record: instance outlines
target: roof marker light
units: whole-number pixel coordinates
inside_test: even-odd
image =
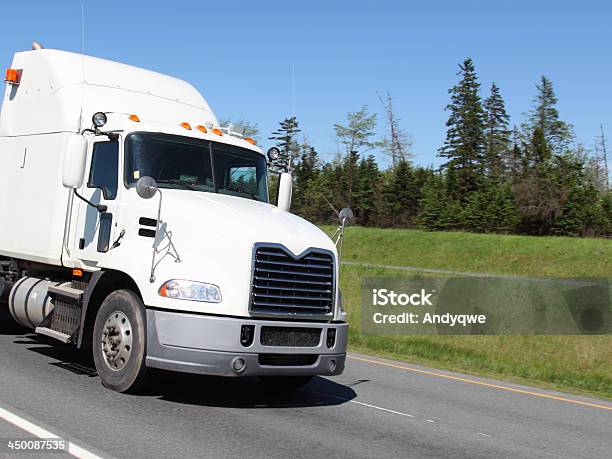
[[[192,129],[189,123],[185,122],[181,122],[183,123],[179,123],[181,124],[179,125],[185,129],[190,130]]]
[[[244,138],[244,140],[253,145],[256,145],[256,141],[252,138],[251,137],[248,137]]]
[[[128,119],[134,122],[140,122],[140,120],[138,116],[134,114],[133,114],[129,116]]]
[[[214,128],[213,127],[212,132],[216,134],[216,135],[223,136],[223,132],[220,130],[222,129]]]
[[[15,85],[19,85],[21,76],[21,70],[13,69],[10,68],[6,70],[5,81],[11,84]]]
[[[197,124],[196,129],[202,132],[203,133],[207,133],[208,131],[206,127],[202,125],[198,125]]]

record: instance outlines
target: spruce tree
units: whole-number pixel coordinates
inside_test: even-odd
[[[415,185],[415,179],[413,171],[407,160],[400,160],[393,170],[394,193],[396,197],[392,198],[397,202],[400,210],[395,217],[395,225],[409,226],[416,215],[416,209],[418,196],[418,192]]]
[[[496,84],[492,83],[489,97],[484,101],[485,119],[485,160],[487,172],[489,176],[497,178],[505,176],[506,170],[510,161],[511,147],[509,124],[509,116],[506,111],[504,101]]]
[[[352,206],[356,216],[358,224],[366,226],[371,226],[375,224],[376,219],[379,206],[379,195],[378,191],[379,175],[379,170],[374,156],[368,154],[368,157],[360,161],[358,169],[358,175],[354,195],[353,204]]]
[[[445,210],[445,204],[447,203],[445,185],[442,174],[432,175],[424,185],[422,191],[421,208],[418,219],[420,225],[425,228],[431,230],[443,230],[445,225],[443,221]]]
[[[298,133],[302,131],[299,128],[299,124],[295,116],[282,120],[278,130],[272,133],[272,136],[268,139],[277,141],[276,145],[281,151],[281,157],[278,162],[280,164],[287,164],[290,168],[300,153],[299,143],[296,138]]]
[[[533,102],[533,106],[529,113],[527,122],[523,124],[523,132],[526,139],[534,137],[537,128],[540,130],[541,139],[545,144],[541,147],[543,153],[560,155],[567,151],[574,137],[572,126],[560,119],[557,107],[558,99],[554,91],[552,83],[547,77],[541,76],[540,83],[536,85],[537,90],[537,94]],[[536,156],[534,159],[540,161],[547,160],[548,156],[541,158]]]
[[[307,200],[307,196],[309,184],[315,180],[320,171],[321,164],[317,151],[306,142],[300,146],[302,152],[299,162],[295,165],[293,173],[294,181],[294,188],[292,202],[292,208],[294,213],[301,214]]]
[[[341,192],[334,195],[341,199],[336,202],[339,208],[346,207],[351,207],[353,204],[353,198],[359,182],[359,155],[357,151],[351,150],[341,163],[340,167],[338,170],[340,176]]]
[[[439,156],[449,160],[443,165],[443,169],[452,169],[456,171],[457,181],[457,190],[453,190],[463,202],[471,191],[476,190],[483,174],[483,160],[485,147],[484,126],[485,117],[480,97],[478,93],[480,87],[473,62],[467,57],[459,67],[460,82],[449,90],[451,101],[446,108],[450,113],[446,125],[448,129],[444,146],[439,149]]]

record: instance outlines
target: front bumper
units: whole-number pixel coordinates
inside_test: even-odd
[[[147,351],[146,364],[150,367],[182,372],[224,376],[283,375],[337,375],[343,372],[345,362],[348,333],[348,323],[324,323],[260,320],[249,318],[234,318],[202,315],[147,309]],[[299,347],[265,346],[260,343],[261,327],[265,325],[280,327],[322,328],[320,343],[315,347]],[[252,344],[246,347],[240,343],[240,333],[242,325],[254,325],[254,338]],[[284,360],[283,357],[304,356],[309,363],[293,365],[270,363]],[[327,347],[326,339],[328,327],[336,329],[335,343],[331,348]],[[241,371],[234,370],[236,359],[242,359],[245,365]]]

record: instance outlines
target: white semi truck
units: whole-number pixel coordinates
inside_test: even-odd
[[[340,300],[338,251],[333,241],[314,225],[288,212],[291,198],[291,175],[280,173],[277,207],[268,202],[268,160],[254,140],[244,136],[234,126],[221,127],[204,98],[190,84],[169,76],[102,59],[42,47],[35,43],[31,51],[16,53],[7,77],[0,118],[0,301],[19,324],[69,345],[90,350],[103,385],[118,391],[136,390],[146,378],[147,368],[225,376],[257,376],[266,383],[289,388],[300,387],[315,375],[338,375],[344,370],[348,327]],[[279,153],[272,148],[267,157],[274,161]]]

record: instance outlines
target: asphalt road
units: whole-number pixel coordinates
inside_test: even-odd
[[[88,453],[105,457],[468,457],[610,457],[612,449],[612,403],[358,355],[350,355],[344,375],[332,378],[318,378],[294,395],[269,394],[253,379],[226,379],[159,373],[147,393],[136,396],[119,394],[104,388],[95,374],[72,350],[13,326],[0,315],[0,439],[35,437],[6,421],[2,413],[10,413],[81,447],[80,455],[86,457]],[[10,457],[5,447],[0,444],[0,457]],[[19,454],[19,458],[42,456]]]

